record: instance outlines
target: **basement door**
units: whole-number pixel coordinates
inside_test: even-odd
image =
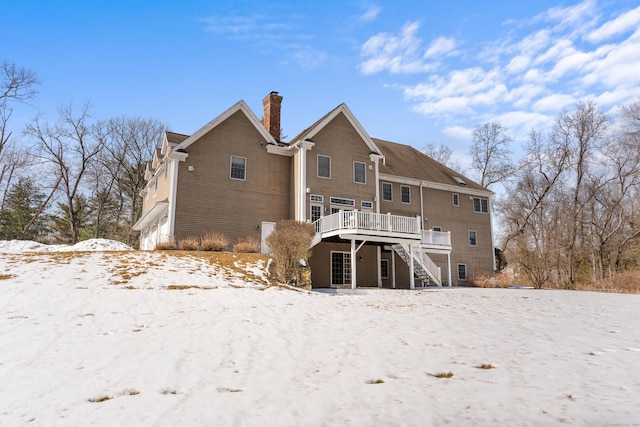
[[[270,252],[267,244],[266,243],[266,238],[274,231],[276,223],[274,222],[267,222],[263,221],[261,225],[261,254],[269,254]]]

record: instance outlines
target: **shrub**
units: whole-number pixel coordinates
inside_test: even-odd
[[[220,233],[211,232],[206,234],[202,236],[201,243],[201,249],[204,251],[222,251],[229,245],[229,241],[224,234]]]
[[[498,273],[494,275],[480,274],[475,277],[471,283],[475,286],[485,288],[505,288],[510,286],[510,281],[508,276],[504,273]]]
[[[179,241],[178,246],[179,249],[185,251],[194,251],[198,250],[199,244],[198,238],[193,236],[189,236]]]
[[[261,249],[261,245],[259,240],[252,236],[242,236],[238,237],[233,245],[233,251],[243,253],[259,253]]]
[[[311,243],[316,230],[312,224],[290,220],[277,222],[274,232],[267,237],[267,245],[268,245],[275,264],[277,278],[281,283],[295,284],[300,287],[310,288],[310,275],[307,267]]]
[[[176,245],[174,242],[170,242],[166,241],[167,242],[160,242],[156,243],[155,248],[155,250],[174,250],[176,249]]]

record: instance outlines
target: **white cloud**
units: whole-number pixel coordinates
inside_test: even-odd
[[[640,25],[640,7],[619,15],[616,19],[607,22],[586,36],[586,39],[593,42],[599,42],[624,33],[630,30],[636,30]]]
[[[576,98],[570,95],[562,94],[552,94],[544,97],[535,102],[532,106],[533,111],[538,112],[546,112],[557,113],[565,107],[572,104],[575,104],[577,100]]]
[[[367,5],[366,7],[366,11],[361,15],[360,15],[358,19],[363,22],[369,22],[373,21],[377,18],[380,13],[382,9],[379,6],[375,5]]]
[[[370,58],[360,64],[360,71],[365,75],[377,73],[386,70],[394,74],[399,73],[413,73],[429,71],[433,69],[434,65],[423,61],[418,54],[422,41],[415,35],[420,25],[416,22],[410,22],[404,25],[399,36],[391,35],[387,33],[380,33],[369,38],[363,45],[361,49],[361,56]]]
[[[442,37],[433,40],[422,57],[426,59],[443,56],[450,56],[456,54],[455,48],[457,44],[455,38]]]
[[[572,26],[576,26],[589,20],[597,15],[597,5],[595,0],[586,0],[573,6],[565,7],[558,7],[550,8],[536,18],[548,22],[559,21],[558,28],[563,29]]]
[[[454,139],[463,140],[471,140],[473,129],[460,126],[451,126],[443,129],[443,134]]]
[[[287,51],[289,51],[288,59],[284,63],[286,64],[293,63],[303,69],[308,70],[315,69],[327,60],[327,55],[323,52],[317,50],[309,46],[303,45],[291,45],[287,47]]]
[[[419,25],[414,22],[407,23],[398,35],[382,33],[373,36],[362,46],[362,55],[366,60],[359,65],[362,73],[369,74],[385,71],[392,73],[416,73],[412,83],[393,86],[402,88],[406,100],[416,112],[434,118],[446,118],[448,136],[469,127],[468,122],[497,118],[514,127],[521,133],[534,127],[539,128],[549,124],[555,114],[579,100],[588,97],[607,105],[628,102],[640,92],[640,8],[615,13],[609,10],[605,19],[596,0],[586,0],[572,6],[551,8],[523,25],[512,25],[513,30],[499,38],[482,43],[459,42],[463,37],[437,37],[427,45],[418,36]],[[610,41],[615,36],[620,40]]]
[[[531,61],[530,57],[522,55],[518,55],[512,59],[505,67],[506,71],[512,74],[520,73],[527,69]]]

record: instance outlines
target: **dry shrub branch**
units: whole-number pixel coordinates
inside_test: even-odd
[[[274,232],[267,239],[267,244],[271,252],[271,255],[275,263],[277,278],[281,283],[295,284],[301,287],[310,288],[310,275],[307,268],[312,239],[315,234],[315,230],[312,224],[290,220],[277,222]]]

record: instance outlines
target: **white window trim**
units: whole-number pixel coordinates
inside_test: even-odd
[[[437,232],[442,232],[442,227],[438,226],[432,226],[432,231]]]
[[[311,194],[310,197],[310,202],[315,203],[324,203],[324,196],[322,195]]]
[[[329,263],[330,277],[330,282],[332,286],[335,285],[348,285],[344,279],[344,272],[343,275],[343,282],[345,282],[346,283],[337,284],[333,282],[333,254],[336,253],[340,253],[344,255],[348,255],[349,257],[351,256],[351,252],[347,251],[330,251]],[[349,278],[350,280],[353,276],[353,272],[350,272]],[[343,269],[344,267],[344,257],[343,259]]]
[[[364,209],[373,209],[374,205],[373,202],[369,201],[361,201],[361,208]],[[365,206],[365,204],[369,204],[369,206]]]
[[[324,206],[323,204],[315,203],[311,203],[310,205],[309,212],[309,216],[310,220],[313,220],[313,207],[319,207],[320,209],[320,217],[321,219],[324,215]]]
[[[339,197],[330,197],[330,203],[331,205],[348,207],[349,208],[356,208],[355,199],[351,199]],[[342,203],[339,201],[345,201],[349,203]]]
[[[387,259],[382,259],[380,260],[381,264],[381,278],[384,279],[389,279],[389,260]],[[386,263],[387,267],[386,268],[387,275],[385,277],[383,274],[384,269],[382,267],[382,263]]]
[[[230,157],[230,161],[229,178],[233,180],[240,181],[246,181],[247,173],[247,158],[241,156],[231,155]],[[244,169],[243,178],[238,178],[232,177],[232,171],[233,159],[235,158],[244,160]]]
[[[401,203],[410,205],[411,203],[411,187],[407,185],[401,185],[400,187]],[[403,196],[403,188],[408,188],[409,192],[408,194],[409,196],[409,200],[410,201],[406,202],[402,200]]]
[[[331,156],[324,155],[320,154],[317,154],[317,160],[316,164],[317,176],[318,178],[327,179],[331,179],[332,173],[332,165]],[[320,171],[319,162],[320,157],[328,158],[329,160],[329,175],[328,177],[322,176],[319,175],[319,169]]]
[[[477,213],[489,214],[489,201],[487,198],[479,197],[472,197],[473,201],[473,210],[476,214]],[[485,213],[482,209],[482,200],[486,201],[487,210]],[[479,210],[476,210],[475,201],[476,199],[479,200]]]
[[[453,206],[460,206],[460,197],[458,193],[453,193],[452,196],[452,200]],[[456,202],[457,199],[457,204]]]
[[[357,161],[353,161],[353,182],[357,184],[366,185],[367,181],[366,176],[367,169],[366,168],[366,163]],[[363,168],[364,174],[364,182],[360,182],[356,181],[356,164],[361,164]]]
[[[381,191],[382,194],[381,195],[382,201],[389,202],[393,202],[393,187],[392,183],[388,182],[382,182],[381,185],[382,186]],[[391,188],[391,193],[390,191],[391,197],[390,199],[385,199],[384,194],[385,194],[384,190],[384,186],[388,184]]]
[[[458,265],[457,263],[457,280],[460,281],[467,281],[468,279],[468,274],[467,265],[463,263],[459,263]],[[460,278],[460,266],[464,266],[465,272],[465,278]]]
[[[469,246],[476,247],[478,246],[478,234],[476,230],[468,230],[468,238]],[[475,237],[475,244],[472,244],[471,241],[471,233],[474,233]]]

